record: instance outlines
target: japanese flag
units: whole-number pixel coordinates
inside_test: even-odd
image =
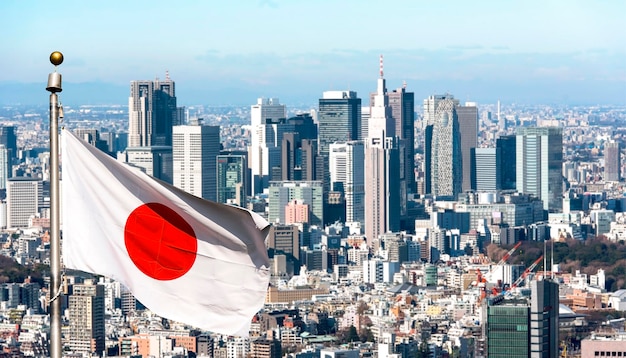
[[[128,287],[138,300],[156,314],[202,329],[221,334],[247,336],[253,315],[263,306],[269,281],[269,262],[265,242],[270,226],[262,217],[245,209],[206,201],[153,178],[116,160],[80,139],[68,130],[62,130],[62,256],[65,267],[111,277]]]

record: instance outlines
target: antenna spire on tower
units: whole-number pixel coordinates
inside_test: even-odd
[[[166,75],[166,81],[169,81],[170,79],[169,72],[167,69],[165,73]]]
[[[381,53],[380,58],[380,77],[383,78],[383,56]]]

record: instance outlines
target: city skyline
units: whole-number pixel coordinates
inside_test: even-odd
[[[52,67],[47,60],[49,53],[57,49],[65,54],[65,61],[59,70],[64,76],[63,102],[70,105],[127,103],[129,81],[163,79],[167,70],[176,83],[180,104],[245,105],[260,97],[278,97],[288,104],[314,104],[325,90],[354,90],[364,99],[374,90],[371,80],[377,74],[379,54],[385,55],[385,76],[391,89],[399,87],[405,82],[418,99],[432,94],[453,93],[462,101],[543,104],[626,104],[626,53],[620,16],[626,5],[618,1],[596,2],[571,1],[509,3],[495,2],[438,4],[403,1],[389,5],[375,2],[311,2],[251,1],[219,4],[195,2],[180,4],[157,1],[146,7],[141,4],[65,2],[58,4],[40,2],[35,6],[16,1],[0,3],[0,17],[7,31],[6,54],[0,60],[4,73],[0,83],[0,104],[43,103],[40,89]]]

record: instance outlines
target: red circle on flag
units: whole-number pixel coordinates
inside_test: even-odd
[[[124,230],[124,241],[129,256],[138,269],[150,277],[159,280],[172,280],[180,277],[189,271],[195,262],[197,250],[197,240],[192,227],[177,213],[165,205],[158,203],[147,203],[138,207],[128,216]]]

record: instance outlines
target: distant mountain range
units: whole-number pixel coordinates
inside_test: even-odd
[[[626,105],[626,84],[616,81],[609,82],[589,81],[583,85],[573,85],[573,81],[555,82],[546,80],[512,83],[497,81],[431,81],[414,82],[409,84],[407,91],[415,93],[415,103],[418,108],[421,104],[422,100],[433,94],[451,93],[462,102],[471,101],[480,104],[495,104],[499,99],[502,103],[562,105]],[[355,90],[365,106],[369,105],[369,93],[375,90],[376,85],[375,81],[362,81],[343,87],[323,85],[319,83],[274,83],[270,85],[255,84],[251,85],[240,82],[227,84],[177,81],[176,86],[176,95],[180,106],[201,105],[218,106],[222,105],[247,106],[254,104],[259,97],[277,97],[289,107],[305,105],[315,107],[323,92],[329,90]],[[63,81],[62,103],[70,106],[108,104],[127,105],[130,86],[100,82],[73,83]],[[48,105],[48,93],[45,89],[46,83],[23,83],[0,81],[0,105]],[[400,80],[387,80],[387,90],[392,90],[402,85]],[[599,91],[592,88],[603,89]]]
[[[62,103],[70,106],[111,104],[127,105],[130,86],[99,82],[79,83],[63,82],[63,90],[60,95]],[[184,87],[177,84],[177,98],[180,105],[200,104],[213,105],[250,105],[256,102],[255,99],[261,95],[252,90],[232,88],[220,88],[216,89],[206,88],[194,88]],[[0,105],[13,105],[17,104],[28,105],[48,105],[49,99],[49,92],[45,91],[46,83],[28,83],[0,82]]]

